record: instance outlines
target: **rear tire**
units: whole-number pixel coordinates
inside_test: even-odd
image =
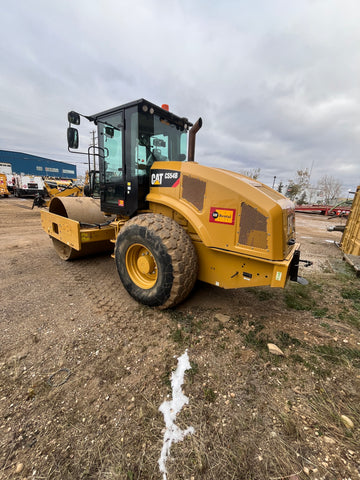
[[[170,218],[157,214],[142,214],[128,221],[121,230],[117,238],[115,250],[115,256],[118,273],[123,284],[128,293],[139,302],[152,307],[168,308],[176,305],[186,298],[192,289],[196,280],[198,271],[198,261],[196,252],[190,238],[182,227]]]

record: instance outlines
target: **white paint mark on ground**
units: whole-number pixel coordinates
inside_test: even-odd
[[[183,440],[186,435],[191,434],[195,431],[193,427],[189,427],[185,430],[181,430],[175,423],[176,417],[183,407],[184,405],[188,404],[189,399],[184,394],[181,388],[183,384],[185,371],[191,369],[187,349],[184,354],[178,358],[178,364],[177,369],[171,374],[172,400],[163,402],[159,408],[159,409],[163,414],[166,426],[166,430],[164,434],[163,445],[160,458],[158,462],[160,471],[163,475],[163,480],[167,480],[166,460],[169,454],[172,443],[176,443]]]

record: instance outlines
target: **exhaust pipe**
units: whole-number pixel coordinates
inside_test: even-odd
[[[189,132],[188,153],[188,161],[194,161],[195,155],[195,140],[196,134],[202,126],[202,118],[200,117],[195,123],[192,127]]]

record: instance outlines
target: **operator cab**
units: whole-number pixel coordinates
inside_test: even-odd
[[[157,161],[187,161],[187,130],[192,124],[185,118],[181,118],[168,111],[167,106],[159,107],[143,99],[135,101],[85,118],[97,124],[98,138],[101,210],[105,212],[114,213],[127,216],[131,216],[139,210],[147,209],[146,197],[150,188],[150,170],[153,163]],[[69,147],[77,148],[78,136],[76,129],[68,128]],[[72,118],[69,113],[69,121],[78,125]],[[71,143],[71,138],[75,138],[75,143]]]

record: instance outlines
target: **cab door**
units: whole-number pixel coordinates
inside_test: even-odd
[[[103,118],[98,118],[98,130],[99,146],[102,153],[100,157],[100,178],[101,200],[101,208],[103,212],[121,213],[125,200],[125,181],[124,148],[124,112],[121,111],[113,115]]]

